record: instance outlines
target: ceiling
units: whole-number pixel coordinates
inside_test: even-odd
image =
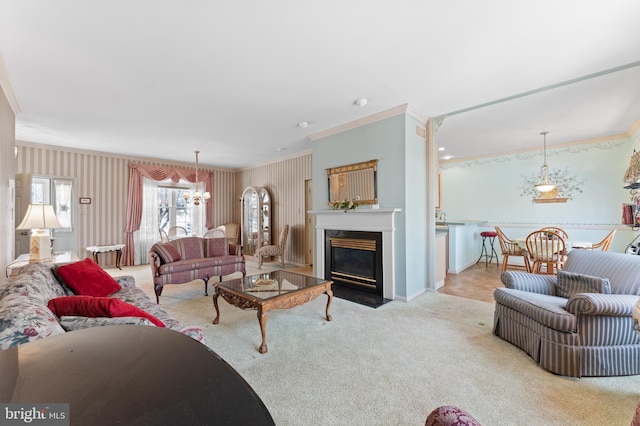
[[[193,163],[195,150],[200,150],[200,162],[213,167],[244,168],[307,151],[311,149],[310,135],[405,104],[428,118],[447,115],[435,139],[453,159],[541,147],[541,131],[549,131],[548,146],[626,133],[640,117],[640,3],[636,0],[542,0],[523,2],[508,0],[306,0],[185,1],[1,0],[0,5],[0,52],[20,109],[16,122],[16,139],[20,141]],[[369,99],[363,108],[353,104],[357,98]],[[296,125],[302,121],[310,123],[304,128]]]

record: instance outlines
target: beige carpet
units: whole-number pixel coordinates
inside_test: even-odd
[[[629,425],[640,396],[640,376],[577,379],[557,376],[538,368],[524,352],[492,335],[493,304],[439,293],[424,294],[409,303],[394,301],[374,309],[335,298],[331,306],[332,322],[325,321],[326,295],[293,310],[273,311],[267,322],[268,354],[261,355],[257,350],[260,343],[260,331],[255,311],[243,311],[220,300],[221,318],[218,326],[211,323],[214,313],[211,297],[204,297],[203,285],[201,281],[180,285],[166,286],[159,302],[169,313],[186,325],[197,324],[205,330],[208,345],[243,376],[262,399],[278,425],[422,425],[429,411],[440,405],[457,405],[471,413],[484,425]],[[149,266],[108,270],[115,275],[134,274],[138,285],[153,297]],[[248,273],[258,273],[254,263],[248,261]]]

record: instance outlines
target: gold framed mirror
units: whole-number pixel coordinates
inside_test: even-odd
[[[357,200],[358,204],[378,204],[377,191],[377,159],[364,162],[337,167],[327,169],[329,194],[329,205],[333,205],[336,202],[344,200]]]

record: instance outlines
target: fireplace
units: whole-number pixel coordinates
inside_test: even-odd
[[[373,293],[383,297],[382,232],[371,232],[336,230],[325,230],[325,278],[333,280],[333,284]]]
[[[359,232],[379,234],[379,238],[365,238],[376,241],[376,251],[381,250],[376,259],[381,268],[375,270],[376,278],[376,288],[382,287],[382,298],[389,300],[395,300],[396,274],[395,262],[396,252],[394,245],[395,235],[395,215],[400,209],[391,208],[381,209],[361,209],[346,212],[339,210],[318,210],[309,212],[315,215],[316,231],[314,258],[314,275],[331,279],[331,275],[327,275],[327,265],[331,259],[326,257],[328,250],[326,246],[329,241],[325,234],[330,231]],[[350,275],[366,275],[355,271],[346,271]],[[361,279],[355,280],[345,277],[361,283]],[[371,254],[364,254],[365,258]]]

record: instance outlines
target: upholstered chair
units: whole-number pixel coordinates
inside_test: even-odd
[[[203,238],[207,239],[208,238],[224,238],[226,237],[224,229],[221,229],[221,227],[217,227],[219,228],[214,228],[207,230],[203,236]]]
[[[281,266],[284,270],[284,258],[286,249],[286,245],[289,229],[289,225],[285,225],[281,231],[277,245],[266,245],[258,249],[255,254],[258,258],[258,268],[261,269],[263,261],[263,257],[268,256],[280,256]]]
[[[239,225],[235,223],[225,223],[227,224],[223,225],[225,231],[225,235],[229,242],[229,243],[238,245],[239,233]]]

